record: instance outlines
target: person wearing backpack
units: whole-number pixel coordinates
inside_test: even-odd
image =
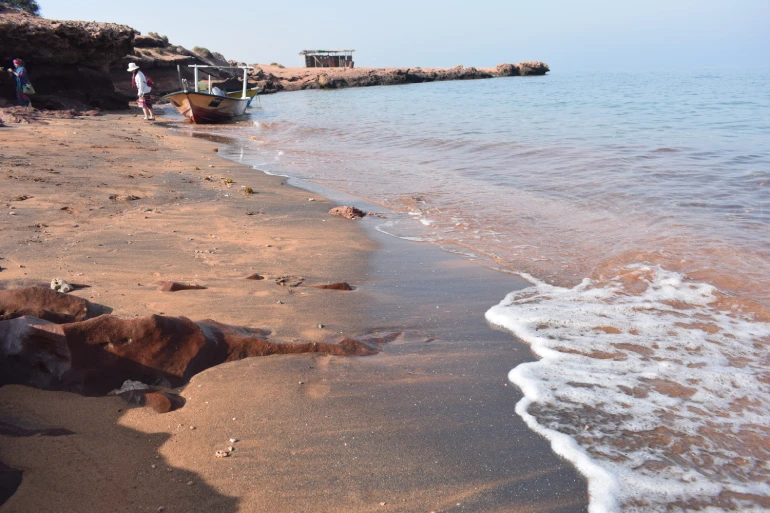
[[[127,71],[133,73],[132,78],[132,88],[138,89],[138,97],[137,102],[138,106],[142,108],[144,113],[143,120],[155,120],[152,108],[152,98],[150,94],[152,87],[152,81],[146,77],[137,64],[132,62],[133,63],[129,63]]]
[[[30,94],[34,94],[34,90],[31,85],[27,76],[27,72],[23,61],[17,58],[13,60],[14,69],[7,68],[9,69],[7,71],[15,77],[16,85],[16,94],[18,105],[23,106],[31,106]]]

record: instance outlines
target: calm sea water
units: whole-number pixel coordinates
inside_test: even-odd
[[[522,274],[534,285],[505,298],[491,297],[487,319],[528,342],[541,360],[512,369],[509,377],[525,394],[516,411],[588,477],[592,511],[770,511],[770,210],[770,70],[750,73],[707,72],[570,74],[330,91],[310,91],[264,96],[248,122],[216,129],[241,138],[230,154],[262,170],[307,180],[360,196],[394,210],[379,228],[395,236],[431,241],[471,258],[491,259],[497,267]]]

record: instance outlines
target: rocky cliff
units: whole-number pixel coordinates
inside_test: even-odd
[[[25,60],[30,80],[37,91],[32,104],[38,108],[71,109],[88,109],[92,108],[117,109],[128,107],[127,96],[116,91],[109,70],[110,65],[133,51],[132,42],[137,32],[128,26],[108,23],[51,20],[37,17],[15,9],[0,6],[0,62],[4,68],[11,67],[13,57]],[[8,73],[0,73],[0,98],[15,100],[14,81]]]

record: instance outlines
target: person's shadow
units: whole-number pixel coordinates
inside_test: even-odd
[[[240,499],[221,494],[194,472],[172,466],[160,453],[159,449],[169,443],[169,439],[193,436],[187,425],[172,433],[146,433],[121,425],[121,418],[131,406],[116,397],[93,399],[68,393],[43,391],[22,386],[12,385],[0,388],[0,453],[5,463],[0,462],[0,511],[6,513],[37,512],[146,511],[235,513]],[[95,407],[101,410],[88,417]],[[59,425],[51,424],[58,417]],[[205,457],[214,458],[213,451]]]

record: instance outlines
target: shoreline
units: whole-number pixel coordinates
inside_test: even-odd
[[[271,330],[271,341],[326,340],[331,332],[402,332],[376,357],[291,355],[251,358],[214,367],[196,376],[182,391],[188,404],[166,415],[128,405],[116,397],[87,398],[64,392],[46,392],[15,385],[0,388],[3,421],[12,417],[26,428],[62,427],[77,433],[68,437],[3,438],[0,460],[17,469],[21,460],[27,466],[20,489],[0,510],[81,511],[106,503],[119,510],[212,511],[290,511],[320,507],[325,511],[378,510],[495,511],[525,502],[532,511],[573,511],[586,509],[585,483],[567,463],[554,456],[546,441],[528,430],[513,410],[520,394],[505,382],[507,371],[521,361],[532,360],[527,347],[486,326],[483,316],[491,285],[506,293],[516,287],[491,271],[435,249],[397,240],[325,213],[335,204],[314,193],[280,184],[283,180],[216,157],[212,144],[150,126],[122,114],[2,130],[30,141],[41,134],[56,148],[60,142],[71,145],[53,168],[60,185],[20,179],[31,199],[7,203],[18,213],[2,222],[3,247],[18,247],[3,255],[1,281],[8,288],[49,280],[53,260],[59,273],[92,286],[75,293],[114,308],[113,315],[130,316],[161,312]],[[357,290],[347,293],[298,287],[292,292],[273,283],[242,280],[247,271],[303,276],[309,282],[348,280]],[[95,159],[111,160],[108,170],[122,173],[108,176],[71,154],[76,141],[87,137]],[[209,289],[163,293],[147,285],[156,278],[206,283]],[[107,472],[109,484],[75,499],[67,493]],[[211,454],[227,445],[229,436],[239,440],[231,458],[216,461]],[[52,157],[33,149],[27,169]],[[111,194],[140,196],[129,202],[107,199]],[[240,185],[253,187],[257,195],[240,195]],[[438,275],[426,276],[419,265],[426,264]],[[224,175],[234,178],[230,188],[219,180]],[[62,200],[71,210],[55,210]],[[67,171],[84,179],[70,181]]]

